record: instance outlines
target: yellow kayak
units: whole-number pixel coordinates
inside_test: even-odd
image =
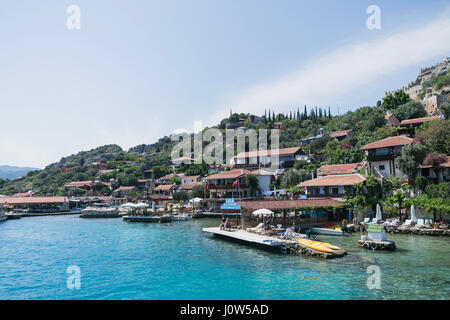
[[[331,253],[335,250],[341,250],[341,248],[330,244],[328,243],[310,240],[299,238],[296,240],[303,245],[312,249],[323,252],[327,252]]]

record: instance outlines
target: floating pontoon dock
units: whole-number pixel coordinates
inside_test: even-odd
[[[156,223],[161,223],[170,222],[171,220],[170,216],[124,216],[123,219],[123,221],[132,222],[137,222]]]
[[[345,256],[348,253],[344,250],[339,250],[332,253],[322,252],[306,247],[294,240],[285,240],[270,236],[261,235],[254,233],[236,229],[230,231],[222,230],[218,227],[212,227],[210,228],[203,228],[202,230],[215,236],[226,240],[240,243],[271,251],[282,253],[288,253],[300,255],[304,255],[322,257],[326,259]]]

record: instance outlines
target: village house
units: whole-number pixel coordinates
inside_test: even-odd
[[[94,181],[74,181],[66,184],[65,187],[67,194],[71,191],[76,189],[80,189],[85,191],[85,196],[93,196],[100,195],[100,191],[105,187],[111,188],[111,184],[96,180]]]
[[[425,177],[428,181],[428,183],[438,183],[450,181],[450,156],[447,156],[447,161],[444,162],[438,165],[433,166],[431,165],[420,165],[419,177],[420,176]]]
[[[141,189],[152,189],[154,186],[154,180],[152,179],[139,179],[137,185],[138,188]]]
[[[398,133],[407,134],[412,137],[415,135],[415,129],[420,126],[425,122],[441,119],[441,116],[431,116],[429,117],[418,118],[412,119],[404,120],[400,122],[399,127],[402,129],[398,131],[400,132]]]
[[[400,125],[400,122],[396,116],[392,113],[386,113],[385,117],[384,117],[386,121],[386,125],[389,127],[396,127]]]
[[[188,184],[183,184],[178,187],[178,190],[182,191],[186,191],[189,195],[191,193],[193,188],[196,186],[202,186],[203,184],[203,182],[192,182]]]
[[[199,182],[201,181],[201,177],[200,175],[196,175],[194,176],[185,176],[181,177],[181,185],[185,185],[190,184],[195,182]]]
[[[397,176],[401,178],[407,178],[404,174],[399,171],[396,158],[400,156],[403,146],[412,143],[414,139],[404,136],[394,136],[370,143],[360,149],[365,150],[367,158],[369,170],[379,178],[384,178],[392,176]]]
[[[342,198],[346,193],[350,195],[355,195],[355,190],[354,186],[359,183],[363,182],[367,179],[359,173],[355,173],[353,174],[349,174],[327,175],[321,176],[317,178],[300,183],[299,186],[305,188],[306,194],[308,198],[313,197],[325,197]]]
[[[309,137],[302,139],[297,140],[297,145],[302,146],[308,145],[309,144],[313,142],[318,139],[323,137],[323,128],[320,128],[319,130],[319,134],[315,136]]]
[[[291,147],[293,148],[288,148],[267,150],[263,150],[246,152],[242,152],[235,156],[231,161],[235,168],[244,168],[248,169],[265,168],[272,166],[277,166],[280,168],[292,168],[295,160],[301,160],[310,161],[310,157],[305,154],[303,150],[299,147]]]
[[[235,169],[233,170],[227,171],[209,176],[205,177],[204,179],[207,183],[206,187],[210,194],[210,198],[245,198],[249,196],[249,191],[245,182],[245,176],[251,172],[244,169]]]
[[[178,186],[171,184],[160,184],[162,185],[158,185],[154,190],[157,194],[170,196],[172,195],[174,190],[178,188]]]
[[[113,191],[113,193],[114,197],[119,198],[126,198],[128,197],[130,193],[138,191],[138,189],[134,186],[122,186],[117,189]]]
[[[286,130],[286,128],[283,124],[282,122],[275,122],[274,125],[274,129],[282,130]]]
[[[352,129],[347,129],[349,130],[343,130],[329,133],[330,137],[338,141],[341,141],[349,137],[354,136],[354,131],[353,133]]]
[[[339,164],[328,165],[324,165],[317,169],[317,175],[318,177],[322,176],[333,175],[352,174],[356,173],[365,167],[366,167],[366,163],[364,162],[360,162],[362,163]]]

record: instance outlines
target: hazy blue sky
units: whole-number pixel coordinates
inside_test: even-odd
[[[151,143],[178,128],[192,129],[194,119],[210,125],[228,114],[229,110],[262,114],[266,108],[284,111],[304,105],[331,106],[333,113],[376,103],[386,91],[396,89],[415,79],[420,67],[431,65],[450,55],[450,18],[448,1],[333,1],[191,0],[169,1],[81,1],[31,1],[5,0],[0,2],[0,116],[0,164],[42,167],[65,156],[104,144],[117,143],[125,149],[143,143]],[[66,27],[67,7],[73,3],[81,8],[81,30],[70,30]],[[381,7],[381,30],[368,30],[366,8],[373,3]]]

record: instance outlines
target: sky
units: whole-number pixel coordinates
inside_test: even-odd
[[[39,1],[3,0],[0,6],[0,165],[30,166],[41,168],[72,154],[107,144],[117,144],[126,149],[143,143],[149,144],[182,128],[193,131],[194,121],[201,121],[206,126],[215,125],[231,111],[262,115],[266,109],[284,112],[306,106],[331,107],[332,114],[340,114],[367,105],[375,105],[387,91],[396,90],[416,79],[419,69],[439,62],[450,54],[450,5],[448,0],[413,1],[409,0],[385,1],[350,0],[346,1],[254,0],[183,0],[135,1],[43,0]],[[365,11],[371,4],[380,7],[380,29],[369,29],[365,23],[371,15]],[[80,29],[69,29],[66,24],[71,15],[66,9],[74,4],[80,8]]]

